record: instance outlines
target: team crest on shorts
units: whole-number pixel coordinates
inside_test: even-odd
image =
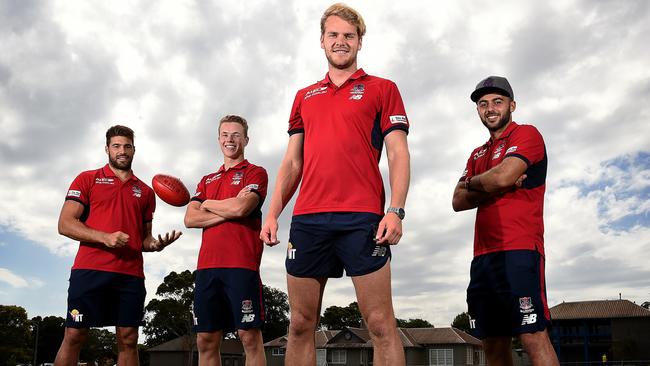
[[[520,299],[519,297],[520,311],[521,313],[525,313],[525,314],[534,312],[534,310],[531,297],[521,297]]]
[[[252,313],[253,311],[253,307],[252,300],[244,300],[242,301],[241,312],[244,313]]]

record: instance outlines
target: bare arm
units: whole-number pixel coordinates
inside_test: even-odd
[[[385,138],[385,142],[389,168],[389,176],[391,191],[390,207],[404,208],[410,181],[410,156],[408,147],[406,131],[396,130],[389,133]],[[379,224],[376,238],[378,244],[388,243],[389,244],[397,244],[402,236],[402,221],[394,214],[390,213],[385,215]]]
[[[226,221],[225,218],[214,213],[206,210],[201,209],[201,202],[197,201],[190,201],[187,207],[186,213],[184,219],[184,223],[187,228],[204,228],[211,227]]]
[[[515,157],[507,157],[502,162],[485,172],[470,178],[469,189],[464,182],[459,182],[455,189],[452,201],[452,206],[455,211],[461,211],[476,208],[480,203],[489,198],[502,193],[514,187],[520,187],[523,181],[526,177],[525,172],[527,168],[527,164],[519,158]]]
[[[246,217],[251,214],[258,205],[260,201],[259,195],[245,188],[237,195],[239,196],[221,200],[206,200],[201,204],[200,208],[227,219],[236,219]]]
[[[271,246],[280,242],[277,239],[277,233],[278,227],[277,220],[284,208],[295,192],[300,182],[302,175],[304,133],[297,133],[290,136],[287,150],[279,168],[266,219],[262,228],[260,236],[264,243]]]
[[[100,243],[112,248],[121,247],[127,244],[129,239],[129,235],[120,231],[109,233],[93,229],[84,224],[80,219],[84,210],[84,206],[79,202],[71,200],[66,200],[61,211],[58,223],[58,230],[60,234],[75,240],[86,242]]]

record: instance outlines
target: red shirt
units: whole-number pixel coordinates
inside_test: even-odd
[[[525,173],[527,177],[520,188],[513,190],[484,202],[478,206],[475,227],[474,252],[475,256],[493,252],[509,250],[535,250],[544,255],[544,238],[543,209],[547,163],[547,157],[543,138],[537,129],[530,125],[518,125],[513,120],[496,141],[489,140],[483,145],[475,149],[469,157],[462,179],[480,174],[499,164],[506,157],[516,157],[522,159],[528,167]]]
[[[121,231],[129,235],[129,240],[126,246],[119,248],[109,248],[100,243],[81,242],[72,269],[88,269],[122,273],[144,278],[142,251],[143,241],[145,237],[145,227],[147,223],[152,221],[156,203],[154,194],[152,189],[134,175],[123,183],[107,165],[100,169],[82,172],[72,183],[66,195],[66,200],[73,200],[82,204],[84,208],[80,221],[90,228],[109,233]]]
[[[408,132],[409,125],[402,100],[397,87],[392,81],[369,75],[360,69],[339,87],[335,86],[328,77],[296,93],[289,121],[289,134],[304,133],[304,160],[301,187],[294,209],[294,215],[323,212],[369,212],[382,215],[385,198],[383,183],[378,165],[381,155],[384,137],[393,130],[398,129]]]
[[[267,192],[268,177],[264,168],[252,164],[245,160],[226,171],[223,164],[218,171],[205,176],[200,180],[192,200],[202,202],[206,200],[221,200],[234,197],[246,186],[250,186],[252,191],[260,196],[259,204],[251,214],[247,217],[235,220],[229,220],[220,224],[203,229],[201,246],[198,259],[197,269],[218,268],[243,268],[258,271],[260,266],[263,248],[263,244],[259,236],[261,229],[261,208]]]

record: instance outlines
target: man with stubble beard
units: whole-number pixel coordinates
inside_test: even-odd
[[[507,79],[502,77],[490,76],[479,83],[470,97],[476,104],[478,115],[490,134],[490,139],[471,153],[464,172],[454,191],[452,206],[455,211],[477,208],[474,242],[474,256],[471,266],[467,298],[470,325],[475,335],[481,338],[489,366],[512,365],[511,348],[511,337],[519,337],[534,366],[558,366],[557,357],[549,339],[548,329],[551,320],[546,298],[543,211],[547,162],[546,150],[542,136],[534,126],[516,123],[511,119],[516,107],[513,91]]]
[[[133,130],[125,126],[116,125],[107,130],[105,151],[110,161],[104,167],[80,173],[70,186],[60,214],[58,226],[60,234],[81,242],[71,271],[64,338],[54,362],[55,366],[76,366],[81,348],[87,338],[90,327],[115,326],[118,354],[118,365],[139,365],[137,348],[138,328],[143,323],[145,291],[142,252],[160,251],[180,237],[181,232],[173,231],[157,238],[152,236],[152,224],[155,201],[153,190],[133,174],[131,166],[135,151]]]

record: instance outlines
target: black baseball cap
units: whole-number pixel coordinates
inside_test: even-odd
[[[489,76],[477,84],[475,91],[470,96],[471,100],[476,103],[483,95],[491,93],[499,94],[514,99],[514,94],[512,89],[507,79],[503,77],[497,76]]]

